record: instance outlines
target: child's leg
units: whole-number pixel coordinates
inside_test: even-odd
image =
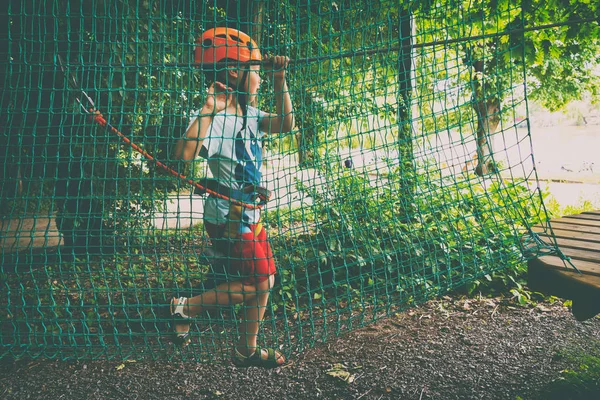
[[[257,340],[259,328],[264,316],[270,293],[275,281],[274,275],[270,275],[268,279],[257,284],[258,292],[255,298],[244,304],[244,313],[242,317],[242,321],[239,341],[236,346],[236,351],[242,356],[247,357],[244,361],[237,356],[238,361],[247,366],[251,365],[255,365],[257,356],[265,363],[260,365],[267,367],[273,367],[282,365],[286,360],[285,356],[279,351],[265,348],[261,349],[260,355],[252,356],[258,348],[257,344]],[[251,355],[254,360],[249,362]]]
[[[237,304],[250,301],[256,297],[257,287],[253,285],[239,281],[225,282],[219,285],[215,288],[207,291],[199,295],[192,297],[187,300],[187,304],[184,309],[188,315],[192,317],[198,315],[202,310],[213,309],[220,306]]]
[[[275,266],[271,249],[264,228],[254,237],[255,227],[253,226],[253,233],[243,235],[238,247],[235,249],[235,253],[240,254],[242,262],[242,270],[248,274],[255,274],[256,279],[248,279],[222,283],[215,288],[192,298],[188,298],[183,310],[187,316],[194,317],[204,310],[226,305],[244,303],[244,312],[242,319],[240,338],[236,347],[242,355],[251,355],[256,347],[257,337],[260,324],[264,316],[270,293],[275,281]],[[176,330],[179,334],[189,331],[189,322],[176,325]],[[284,361],[283,355],[277,359]]]
[[[247,356],[252,354],[257,345],[257,339],[259,327],[264,315],[268,301],[270,291],[274,284],[275,278],[273,274],[269,278],[257,284],[257,295],[252,299],[244,303],[242,319],[242,323],[240,327],[240,337],[236,348],[242,355]]]
[[[220,306],[252,302],[256,297],[258,288],[256,286],[240,281],[234,281],[232,282],[225,282],[212,289],[191,298],[188,298],[184,306],[184,312],[188,317],[193,317],[199,314],[204,310],[208,310],[216,308]],[[176,324],[175,329],[177,333],[183,333],[189,331],[189,323]],[[176,304],[176,298],[173,298],[171,305]],[[172,308],[171,312],[175,311]]]

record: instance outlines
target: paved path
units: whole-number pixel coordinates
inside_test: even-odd
[[[0,252],[14,252],[32,247],[57,247],[61,242],[63,236],[59,233],[55,223],[55,218],[43,217],[38,217],[34,218],[27,218],[7,220],[0,220]]]

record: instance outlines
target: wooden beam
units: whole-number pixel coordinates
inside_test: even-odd
[[[539,261],[545,265],[545,267],[552,269],[567,270],[567,271],[576,272],[568,263],[557,256],[543,256],[538,258]],[[600,276],[600,265],[595,263],[579,260],[572,260],[573,263],[579,271],[585,274],[590,274]]]
[[[552,233],[557,237],[569,239],[577,239],[583,241],[596,242],[600,242],[600,233],[591,233],[585,232],[571,231],[559,229],[552,229]],[[541,235],[539,236],[551,236],[551,232],[545,232],[541,230],[533,230]]]
[[[600,224],[600,214],[593,214],[581,213],[583,214],[573,215],[562,217],[565,219],[585,220],[598,221]]]
[[[600,254],[599,252],[568,248],[569,247],[561,247],[559,246],[563,254],[576,260],[580,260],[585,261],[599,263],[600,265]]]
[[[592,226],[594,225],[587,226],[578,224],[574,224],[559,220],[553,221],[551,223],[552,228],[581,232],[588,233],[596,233],[600,234],[600,226]]]
[[[543,241],[549,244],[557,244],[563,254],[569,258],[579,272],[568,266],[565,261],[556,256],[542,256],[528,261],[528,284],[531,289],[573,300],[572,313],[579,320],[584,320],[592,317],[600,312],[600,211],[594,211],[550,220],[550,230],[547,224],[533,227],[533,231],[539,234]]]
[[[600,276],[586,274],[582,274],[564,269],[547,268],[546,262],[541,262],[539,258],[528,261],[528,286],[533,290],[573,300],[573,304],[572,311],[574,316],[581,321],[591,318],[600,312]]]
[[[565,248],[585,250],[591,252],[598,252],[598,256],[600,257],[600,242],[588,241],[584,241],[577,238],[565,237],[561,237],[557,235],[556,237],[556,241],[558,245],[561,249]],[[551,236],[549,235],[543,235],[542,237],[546,238],[545,242],[550,242]]]
[[[594,227],[600,227],[600,221],[596,220],[580,219],[578,219],[570,217],[562,217],[564,218],[560,218],[551,220],[551,225],[553,225],[557,223],[566,223],[579,226]]]

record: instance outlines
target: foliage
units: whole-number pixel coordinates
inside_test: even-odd
[[[575,21],[565,26],[535,32],[526,36],[525,51],[528,74],[534,79],[530,79],[531,89],[530,93],[531,99],[538,101],[552,111],[562,108],[571,101],[580,100],[588,93],[594,101],[600,100],[600,80],[597,70],[600,60],[600,28],[597,23],[600,18],[600,5],[594,1],[567,0],[569,1],[555,0],[550,1],[529,0],[522,2],[527,24],[533,26],[568,21]],[[595,17],[596,21],[581,24],[576,21]]]
[[[531,99],[538,101],[550,110],[560,109],[571,101],[581,99],[587,94],[591,94],[594,99],[598,99],[600,81],[596,69],[599,64],[600,30],[596,21],[581,23],[576,21],[593,17],[600,18],[600,9],[596,1],[556,0],[551,1],[525,0],[518,6],[509,1],[482,2],[478,3],[447,0],[437,3],[434,9],[430,1],[416,2],[417,22],[417,35],[425,41],[462,38],[490,33],[505,32],[509,34],[493,38],[467,42],[461,45],[449,48],[449,52],[439,52],[428,49],[421,49],[419,55],[426,58],[418,68],[436,68],[435,60],[444,67],[437,73],[422,73],[418,76],[425,80],[418,85],[430,88],[438,81],[449,80],[459,90],[475,78],[485,78],[491,88],[488,92],[502,95],[514,80],[512,66],[525,65],[525,71],[529,78],[528,93]],[[518,32],[510,34],[511,30],[516,30],[569,21],[574,21],[564,26],[526,33],[523,43]],[[476,60],[485,60],[484,76],[477,77],[478,72],[474,68]],[[440,26],[447,26],[447,32],[436,30]]]
[[[560,372],[560,376],[544,388],[535,398],[553,400],[564,400],[587,399],[597,398],[600,394],[600,342],[594,340],[596,350],[589,353],[583,353],[579,350],[565,349],[559,352],[556,357],[565,359],[576,366],[564,370]]]
[[[389,44],[389,37],[399,37],[398,24],[381,24],[382,18],[398,20],[399,10],[394,3],[386,0],[363,1],[315,2],[306,7],[297,7],[296,3],[286,1],[269,3],[270,7],[265,12],[265,20],[269,22],[262,35],[265,50],[286,54],[297,61],[320,56],[321,61],[295,64],[289,74],[291,96],[296,109],[296,121],[299,129],[298,146],[302,166],[318,163],[321,148],[343,146],[346,134],[348,139],[361,134],[348,127],[355,122],[368,117],[383,119],[387,129],[393,128],[397,111],[396,89],[398,77],[396,54],[392,52],[372,56],[342,57],[330,57],[339,53],[375,49],[383,44]],[[296,25],[287,25],[277,21],[301,21]],[[275,148],[290,148],[279,143],[274,143]],[[381,99],[386,99],[388,104],[381,104]]]
[[[596,210],[600,207],[600,202],[592,200],[586,199],[581,199],[577,205],[568,205],[563,207],[559,204],[555,198],[550,197],[545,203],[548,213],[551,218],[557,218],[568,215],[572,215],[579,214],[585,212]]]
[[[525,186],[507,181],[498,181],[486,187],[479,184],[471,177],[455,183],[453,187],[446,187],[441,178],[438,185],[434,176],[418,178],[414,209],[419,211],[407,216],[396,194],[401,181],[400,175],[392,173],[387,178],[389,183],[382,187],[374,186],[372,177],[354,170],[322,170],[327,184],[319,188],[301,186],[298,188],[315,201],[309,211],[303,211],[302,216],[309,215],[312,223],[304,234],[296,234],[292,237],[284,233],[272,239],[279,261],[287,266],[282,271],[282,296],[288,289],[300,294],[306,293],[323,302],[336,301],[345,296],[350,300],[354,291],[364,293],[393,292],[405,300],[442,292],[493,273],[497,269],[522,269],[519,236],[524,233],[525,227],[541,221],[540,198],[531,194]],[[498,207],[503,207],[502,216],[498,212]]]
[[[185,63],[191,61],[194,38],[205,28],[227,23],[228,6],[222,2],[202,2],[197,10],[171,2],[121,2],[113,7],[105,0],[84,4],[71,0],[58,6],[53,23],[44,15],[44,21],[70,68],[110,121],[161,160],[168,160],[173,140],[180,137],[190,111],[198,107],[203,97],[202,75],[186,68],[152,66],[172,62]],[[424,132],[436,132],[441,125],[451,129],[474,112],[469,107],[471,81],[478,76],[473,69],[474,62],[483,57],[493,73],[485,78],[494,93],[506,93],[513,79],[511,65],[526,62],[534,79],[532,95],[551,107],[557,107],[585,92],[596,93],[597,74],[591,73],[596,55],[598,33],[593,24],[573,24],[569,26],[529,34],[521,52],[518,34],[456,46],[419,49],[418,81],[419,121]],[[397,131],[398,85],[397,52],[370,56],[331,59],[296,65],[290,73],[290,86],[296,107],[301,139],[299,150],[319,159],[326,147],[365,145],[364,135],[376,137],[383,128],[388,142]],[[37,131],[35,141],[46,140],[50,150],[62,155],[55,166],[34,155],[33,138],[25,131],[13,136],[24,154],[15,161],[25,168],[20,172],[31,178],[37,173],[44,176],[42,193],[50,193],[56,185],[66,198],[58,204],[66,218],[58,224],[75,228],[84,222],[72,217],[76,208],[66,209],[70,195],[67,180],[76,180],[93,190],[82,195],[104,199],[95,207],[105,218],[128,219],[134,210],[149,212],[164,194],[178,186],[152,164],[142,160],[112,135],[101,129],[88,127],[75,107],[66,114],[72,121],[52,121],[51,126],[62,126],[61,133]],[[296,59],[377,48],[400,35],[398,24],[381,24],[382,17],[392,21],[401,19],[403,10],[392,1],[315,2],[306,8],[287,2],[267,2],[261,26],[255,28],[260,34],[265,52],[286,54]],[[520,28],[521,9],[505,1],[464,5],[461,1],[449,0],[434,5],[428,1],[419,1],[406,5],[414,11],[418,41],[441,40],[439,26],[445,26],[448,37],[456,38]],[[522,3],[527,26],[597,15],[597,6],[594,2],[554,1],[549,4],[528,0]],[[56,62],[42,43],[29,62],[40,66]],[[45,79],[50,71],[44,71],[39,86],[43,98],[55,89],[46,86],[57,79]],[[443,113],[436,112],[435,104],[446,101],[450,87],[456,96]],[[17,210],[34,207],[34,202],[12,203],[3,208]],[[16,30],[36,30],[35,26],[26,29],[25,22],[15,20],[9,26]],[[274,148],[285,149],[291,146],[289,138],[273,141]],[[273,108],[269,96],[262,96],[261,104],[267,109]],[[110,20],[113,24],[94,24],[93,16]],[[63,177],[52,169],[72,171],[71,176]],[[96,65],[96,70],[76,67],[81,64]],[[10,12],[16,15],[21,9],[16,2]],[[103,64],[136,66],[105,68]],[[33,126],[28,113],[24,126]],[[32,185],[26,192],[39,191]],[[93,159],[102,159],[104,165],[99,165]],[[294,29],[291,21],[301,21]],[[68,140],[56,141],[61,135]],[[25,179],[31,185],[37,180]]]
[[[151,212],[159,207],[163,194],[174,189],[177,183],[105,129],[97,127],[85,118],[73,98],[81,96],[77,88],[67,89],[68,77],[61,73],[57,63],[58,54],[64,59],[68,73],[76,77],[79,88],[86,90],[107,120],[160,160],[168,160],[172,142],[181,135],[187,123],[187,113],[197,95],[198,74],[174,69],[158,69],[151,67],[178,59],[189,62],[189,42],[193,42],[193,27],[189,19],[183,18],[190,10],[170,8],[168,2],[83,2],[72,0],[55,4],[51,14],[32,8],[30,4],[12,1],[6,23],[13,39],[8,45],[13,64],[7,92],[14,94],[14,105],[24,108],[22,113],[11,112],[9,106],[5,109],[12,120],[8,134],[10,147],[15,149],[21,177],[26,184],[22,194],[7,200],[14,203],[13,212],[30,210],[37,197],[52,199],[44,208],[36,207],[35,214],[58,211],[57,225],[65,237],[66,245],[86,253],[88,245],[102,247],[103,243],[114,249],[116,238],[121,239],[133,229],[146,223]],[[31,40],[34,45],[27,52],[19,47],[23,40]],[[30,87],[22,88],[11,83],[28,80]],[[210,16],[215,7],[206,7],[205,15]],[[88,239],[90,234],[95,237],[92,244]],[[43,176],[36,188],[37,176]],[[32,17],[19,18],[20,14]],[[105,24],[98,20],[112,21]]]

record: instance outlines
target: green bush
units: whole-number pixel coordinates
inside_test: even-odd
[[[468,284],[473,291],[482,276],[491,279],[494,271],[507,270],[517,271],[524,265],[520,239],[527,231],[526,227],[540,222],[541,198],[522,185],[508,181],[483,182],[472,176],[464,176],[461,181],[448,182],[438,175],[422,174],[418,177],[415,193],[410,204],[397,197],[398,189],[402,183],[398,173],[389,173],[386,184],[374,185],[373,178],[362,172],[344,169],[337,171],[321,171],[327,183],[321,187],[307,187],[300,185],[299,189],[314,200],[314,205],[298,215],[313,221],[300,233],[289,231],[273,238],[273,246],[282,271],[281,294],[290,297],[290,291],[302,299],[298,304],[317,299],[321,302],[338,302],[341,296],[351,301],[367,293],[377,296],[383,292],[387,295],[380,300],[388,301],[392,295],[404,301],[420,300]],[[282,217],[271,214],[266,219],[275,221]],[[508,281],[513,275],[503,275]]]

